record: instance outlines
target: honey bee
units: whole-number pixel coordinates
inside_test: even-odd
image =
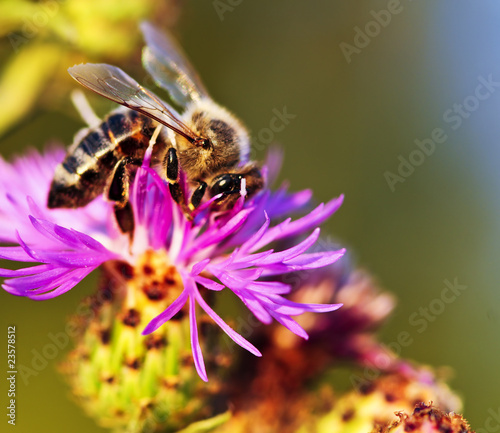
[[[48,208],[74,208],[85,206],[102,193],[113,203],[118,224],[123,233],[132,232],[134,227],[133,215],[128,196],[129,182],[135,168],[141,164],[153,135],[157,129],[159,133],[153,148],[152,164],[161,164],[172,196],[188,217],[201,203],[206,195],[210,197],[220,196],[212,205],[216,210],[229,210],[243,193],[248,197],[262,189],[264,182],[259,165],[249,159],[250,141],[248,131],[235,116],[212,100],[199,78],[173,39],[148,23],[142,23],[141,28],[146,44],[142,54],[142,63],[157,85],[168,92],[173,102],[183,108],[182,115],[117,67],[105,64],[80,64],[67,69],[71,76],[83,86],[125,107],[114,110],[98,126],[86,128],[78,133],[63,162],[57,166],[48,197]],[[188,203],[179,181],[180,169],[185,173],[190,195]]]

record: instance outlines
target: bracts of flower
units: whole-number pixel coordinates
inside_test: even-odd
[[[55,148],[40,154],[34,151],[9,163],[1,160],[0,199],[0,241],[15,245],[0,248],[0,259],[31,264],[16,270],[0,269],[0,276],[5,277],[3,288],[11,294],[37,300],[54,298],[73,288],[91,272],[104,264],[117,261],[125,263],[137,272],[148,272],[148,262],[170,271],[168,294],[169,305],[159,314],[152,318],[142,331],[144,335],[151,334],[179,313],[188,312],[192,354],[198,375],[206,382],[207,374],[198,336],[197,309],[201,308],[234,342],[257,356],[262,356],[258,348],[232,329],[213,309],[207,294],[230,290],[261,323],[269,324],[274,320],[298,336],[307,339],[309,334],[292,318],[307,312],[324,313],[338,309],[342,304],[321,304],[294,302],[286,297],[291,291],[291,285],[283,282],[281,276],[289,273],[320,268],[330,265],[343,256],[345,250],[313,251],[320,232],[319,225],[333,214],[342,203],[342,196],[310,210],[311,192],[305,191],[291,194],[283,187],[275,191],[266,188],[248,201],[241,197],[233,208],[223,213],[212,212],[209,202],[199,208],[192,220],[188,219],[171,198],[167,184],[150,165],[150,150],[146,155],[131,187],[130,197],[136,223],[133,236],[124,235],[118,230],[110,204],[100,197],[85,207],[74,209],[48,209],[46,205],[48,192],[56,164],[63,160],[63,149]],[[272,246],[284,241],[291,246],[275,251]],[[293,220],[287,216],[300,212],[306,214]],[[275,154],[267,165],[276,166]],[[152,287],[152,292],[165,289]]]

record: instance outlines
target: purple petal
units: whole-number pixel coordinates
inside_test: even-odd
[[[189,294],[189,319],[190,323],[191,343],[192,351],[194,359],[195,366],[198,373],[200,377],[203,381],[208,382],[208,378],[206,372],[203,356],[199,342],[197,326],[196,320],[196,316],[195,299],[193,294]]]
[[[277,295],[271,294],[264,299],[263,296],[259,296],[260,300],[267,305],[274,311],[281,314],[292,315],[299,315],[305,312],[309,312],[322,313],[334,311],[340,308],[343,304],[319,304],[297,303]]]
[[[94,270],[92,269],[75,269],[67,274],[65,278],[60,279],[60,285],[52,291],[46,293],[40,294],[33,294],[29,293],[25,296],[33,300],[44,300],[51,299],[65,293],[74,287],[89,274]]]
[[[188,293],[185,289],[174,302],[163,312],[150,321],[143,331],[142,330],[142,335],[147,335],[153,332],[170,319],[177,314],[180,310],[185,304],[188,297]]]
[[[57,278],[67,273],[69,269],[61,268],[54,268],[33,275],[27,276],[20,276],[16,278],[5,280],[5,283],[11,287],[16,288],[22,288],[25,290],[32,290],[52,282]]]
[[[231,274],[227,272],[219,272],[217,271],[213,272],[216,276],[225,286],[229,287],[234,290],[235,289],[242,289],[246,288],[249,283],[258,278],[259,278],[263,271],[263,269],[256,269],[251,271],[256,278],[245,278],[245,276],[241,276],[237,274]]]
[[[201,261],[192,266],[191,273],[192,276],[197,275],[201,273],[206,267],[210,262],[210,259],[208,258],[206,259]]]
[[[117,257],[116,255],[110,252],[107,254],[97,254],[90,251],[85,253],[78,251],[37,251],[37,261],[44,263],[51,263],[59,266],[68,267],[96,267],[105,262]]]
[[[289,260],[286,260],[284,263],[288,265],[304,266],[308,266],[321,267],[326,266],[336,261],[342,257],[345,253],[345,249],[340,249],[342,250],[334,251],[321,252],[315,253],[303,254],[299,257],[295,257]]]
[[[28,262],[32,262],[37,261],[31,255],[27,253],[25,249],[21,247],[0,247],[0,259],[4,259],[14,261]]]
[[[248,216],[252,211],[252,209],[247,209],[240,212],[236,215],[222,227],[220,229],[214,228],[206,232],[197,238],[193,247],[181,255],[184,257],[188,257],[194,252],[220,242],[237,230],[242,226]]]
[[[261,264],[263,260],[270,256],[274,253],[273,249],[259,253],[255,253],[238,259],[233,262],[229,263],[224,263],[218,264],[219,266],[229,270],[238,269],[254,266],[257,266]]]
[[[269,214],[270,218],[274,219],[304,210],[309,203],[312,197],[312,191],[308,189],[294,193],[288,195],[286,187],[281,187],[280,189],[270,195],[265,204],[265,208]]]
[[[337,251],[321,253],[306,254],[302,256],[280,264],[275,264],[266,266],[262,276],[267,277],[292,272],[311,269],[314,269],[326,266],[335,262],[344,255],[345,250],[341,250]]]
[[[28,260],[31,261],[37,261],[42,262],[34,250],[28,247],[28,246],[22,239],[19,234],[20,233],[16,233],[17,239],[18,242],[20,246],[25,252],[32,260]]]
[[[276,179],[278,174],[281,170],[282,162],[283,164],[284,154],[283,149],[279,146],[271,146],[268,151],[265,162],[263,166],[267,169],[268,174],[267,181],[268,185],[273,184]]]
[[[247,290],[251,290],[253,292],[258,292],[267,295],[273,294],[277,295],[288,294],[291,290],[291,286],[287,284],[279,282],[272,281],[270,282],[253,282],[248,285]]]
[[[210,290],[216,291],[220,291],[225,288],[225,286],[207,278],[200,276],[194,276],[193,279],[198,283]]]
[[[296,321],[291,318],[287,316],[271,312],[270,314],[274,317],[276,321],[277,321],[292,332],[303,339],[308,340],[309,337],[307,333]]]
[[[270,220],[266,212],[265,215],[265,220],[264,224],[260,227],[258,231],[253,235],[242,245],[240,249],[241,253],[245,253],[249,252],[254,245],[259,241],[268,229],[270,224]]]
[[[280,236],[286,230],[288,226],[291,222],[291,218],[287,218],[286,220],[275,226],[267,230],[267,231],[261,239],[252,246],[249,250],[250,252],[254,252],[259,250],[265,246],[272,242]]]
[[[12,295],[17,296],[25,297],[25,295],[24,291],[14,288],[11,287],[6,284],[2,284],[2,288],[8,293]]]
[[[48,265],[44,264],[45,265],[38,265],[30,267],[14,270],[4,269],[0,269],[0,277],[8,278],[12,278],[41,273],[54,268],[52,265]]]
[[[342,204],[344,198],[343,194],[337,198],[332,200],[325,205],[321,204],[314,210],[307,215],[290,223],[286,229],[277,237],[273,240],[277,240],[286,237],[294,236],[317,226],[323,222],[339,209]]]
[[[275,253],[264,259],[258,265],[263,266],[271,264],[279,263],[284,261],[288,261],[298,256],[304,252],[312,246],[316,242],[318,238],[321,230],[317,227],[309,237],[302,242],[295,246],[286,250],[279,252]]]
[[[270,324],[272,321],[272,317],[269,313],[263,306],[259,300],[249,291],[233,290],[233,291],[240,299],[244,304],[255,316],[258,320],[265,324]]]
[[[243,337],[237,333],[218,316],[208,305],[201,296],[196,289],[196,298],[199,304],[203,309],[217,324],[231,339],[239,345],[247,350],[256,356],[262,356],[259,350]]]

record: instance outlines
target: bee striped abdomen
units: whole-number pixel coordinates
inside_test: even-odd
[[[73,208],[85,206],[98,196],[104,192],[114,167],[120,159],[126,156],[142,158],[147,148],[153,128],[151,119],[133,111],[119,109],[106,118],[103,123],[96,128],[87,130],[86,134],[79,141],[75,142],[62,163],[57,166],[48,197],[48,208]]]

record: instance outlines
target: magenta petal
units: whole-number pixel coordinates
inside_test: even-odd
[[[239,334],[237,333],[218,316],[208,305],[201,296],[197,290],[196,293],[196,298],[199,304],[203,309],[217,324],[231,339],[239,345],[247,350],[256,356],[262,356],[259,350]]]
[[[223,263],[224,268],[230,270],[235,270],[248,267],[261,265],[262,261],[266,259],[274,253],[273,249],[259,253],[255,253],[248,256],[239,258],[235,260],[229,264]]]
[[[57,278],[67,273],[69,269],[59,268],[54,268],[40,272],[34,275],[26,276],[5,280],[5,283],[11,287],[15,287],[22,288],[25,290],[30,290],[35,289],[43,285],[53,282]]]
[[[225,288],[225,286],[207,278],[199,276],[194,276],[193,279],[198,283],[210,290],[216,291],[220,291]]]
[[[18,232],[16,232],[17,240],[20,246],[31,259],[27,261],[37,261],[42,262],[44,261],[40,260],[35,251],[28,246],[22,239]]]
[[[268,198],[265,207],[271,218],[279,218],[302,210],[308,205],[312,197],[312,190],[305,190],[290,194],[286,193],[286,188],[282,187]]]
[[[185,289],[174,302],[163,312],[150,321],[143,331],[142,330],[142,335],[147,335],[153,332],[157,329],[167,321],[171,319],[175,314],[177,314],[184,305],[188,297],[188,293]]]
[[[258,264],[261,266],[265,266],[265,265],[278,263],[284,261],[288,261],[298,256],[304,252],[312,246],[317,240],[321,229],[317,228],[313,232],[308,238],[294,247],[288,249],[280,252],[275,253],[264,259]]]
[[[272,317],[257,298],[249,291],[234,290],[234,292],[241,300],[244,304],[255,316],[258,320],[265,324],[269,324],[272,323]]]
[[[298,266],[304,266],[306,269],[326,266],[333,263],[342,257],[345,253],[345,249],[340,249],[342,250],[307,254],[303,254],[299,257],[295,257],[292,259],[286,261],[283,263],[287,265]]]
[[[61,279],[62,282],[58,287],[51,291],[46,293],[40,294],[34,294],[28,293],[27,295],[30,299],[35,300],[42,300],[51,299],[65,293],[71,289],[75,286],[89,274],[94,270],[92,269],[76,269],[67,274],[66,278]]]
[[[301,256],[285,262],[266,266],[262,276],[268,277],[271,276],[278,275],[290,272],[305,270],[314,269],[326,266],[335,262],[345,254],[345,250],[340,250],[338,251],[320,253],[304,254]]]
[[[286,230],[288,226],[292,222],[291,218],[287,218],[286,220],[275,226],[267,230],[267,232],[262,236],[260,240],[253,245],[249,250],[250,252],[254,252],[259,250],[275,240]]]
[[[322,313],[334,311],[340,308],[344,304],[318,304],[296,303],[278,295],[270,294],[264,300],[264,296],[259,295],[259,299],[261,299],[264,304],[268,305],[275,311],[281,314],[292,315],[299,315],[305,312],[309,312]]]
[[[278,146],[271,146],[268,151],[265,162],[264,166],[268,172],[267,181],[268,184],[273,184],[279,172],[280,172],[284,157],[284,153],[282,148]]]
[[[15,296],[25,297],[25,292],[16,288],[13,288],[9,286],[6,284],[2,284],[2,288],[8,293]]]
[[[307,215],[290,223],[284,231],[277,237],[274,239],[277,240],[286,237],[294,236],[319,225],[323,222],[339,209],[342,204],[344,196],[342,195],[337,198],[332,200],[325,205],[321,203],[317,208]]]
[[[250,213],[252,212],[252,209],[243,210],[236,215],[221,228],[216,230],[215,226],[212,230],[209,230],[197,238],[196,242],[196,250],[200,250],[209,246],[219,243],[241,227]],[[185,254],[192,253],[190,251]]]
[[[10,278],[14,278],[24,276],[38,274],[55,268],[51,265],[43,265],[38,265],[25,268],[18,269],[16,270],[0,269],[0,277]]]
[[[244,276],[240,276],[237,274],[231,274],[227,272],[213,272],[217,277],[225,286],[229,287],[234,290],[235,289],[242,289],[246,288],[249,283],[254,280],[258,278],[262,273],[262,269],[257,269],[252,271],[254,278],[244,278]]]
[[[306,340],[308,340],[309,337],[306,331],[294,320],[290,317],[276,313],[272,312],[270,314],[274,317],[276,321],[277,321],[296,335]]]
[[[34,218],[33,216],[28,216],[34,228],[44,236],[49,239],[51,238],[57,242],[62,243],[66,246],[71,248],[80,247],[83,245],[75,236],[72,231],[45,220],[39,219]]]
[[[208,258],[199,262],[194,265],[193,266],[191,270],[191,275],[197,275],[201,273],[206,267],[210,262],[210,259]]]
[[[251,292],[256,292],[264,294],[268,296],[271,294],[279,295],[286,294],[290,293],[291,289],[290,285],[284,283],[271,281],[272,282],[256,282],[250,283],[247,287],[247,289],[253,291]]]
[[[203,381],[208,382],[208,378],[206,372],[203,356],[199,342],[197,326],[196,319],[196,312],[195,299],[193,294],[189,294],[189,316],[191,339],[191,344],[194,361],[196,369],[200,377]]]
[[[268,229],[270,225],[270,220],[266,212],[265,215],[265,220],[264,224],[260,227],[258,231],[251,236],[241,247],[240,249],[241,253],[245,253],[249,252],[254,245],[259,241],[266,232]]]

